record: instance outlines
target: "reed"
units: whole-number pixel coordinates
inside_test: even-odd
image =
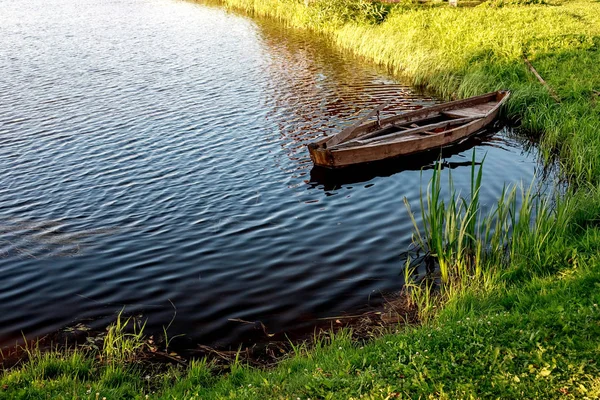
[[[514,273],[514,269],[521,270],[526,264],[526,275],[531,276],[551,272],[557,260],[561,260],[566,250],[564,242],[567,237],[571,215],[568,211],[571,201],[556,194],[546,195],[534,190],[534,183],[525,189],[522,185],[505,187],[496,203],[487,214],[482,211],[479,196],[481,190],[484,161],[477,163],[473,152],[469,195],[464,196],[455,189],[451,172],[448,171],[448,197],[442,197],[442,163],[438,162],[425,192],[420,194],[421,225],[418,221],[408,201],[404,200],[414,228],[413,241],[419,253],[426,252],[428,260],[424,261],[435,266],[435,270],[430,272],[421,283],[417,283],[409,268],[410,259],[405,270],[405,280],[409,297],[419,307],[422,319],[429,320],[433,309],[461,296],[466,292],[480,291],[487,292],[497,287],[502,280]],[[432,295],[434,283],[437,289]]]
[[[107,327],[107,331],[104,338],[101,356],[106,362],[113,363],[125,363],[133,361],[146,344],[144,340],[144,331],[145,323],[141,324],[132,317],[123,320],[122,315],[124,310],[121,310],[117,316],[116,321]]]

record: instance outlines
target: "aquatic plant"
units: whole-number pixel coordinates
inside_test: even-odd
[[[557,256],[565,253],[566,248],[561,247],[567,234],[570,217],[568,212],[570,200],[555,193],[545,194],[534,190],[534,182],[527,189],[521,185],[504,187],[498,200],[487,215],[483,213],[479,198],[481,189],[484,160],[478,163],[473,152],[470,179],[470,193],[465,197],[455,189],[451,172],[448,171],[448,197],[442,197],[442,162],[437,163],[425,193],[421,192],[420,199],[421,218],[422,224],[418,223],[408,201],[404,200],[413,225],[413,238],[417,251],[427,253],[426,260],[435,266],[419,285],[414,280],[413,267],[408,259],[405,270],[406,293],[421,310],[421,317],[427,321],[434,306],[439,306],[463,295],[465,291],[488,291],[496,287],[511,269],[520,269],[523,264],[527,264],[527,271],[521,271],[521,275],[533,276],[552,270]],[[431,294],[435,285],[436,294]]]
[[[144,340],[144,332],[145,324],[140,324],[134,317],[129,317],[123,321],[122,316],[124,310],[121,310],[117,316],[116,321],[108,326],[104,338],[101,356],[106,362],[113,363],[120,363],[129,362],[135,359],[142,349],[146,344]]]

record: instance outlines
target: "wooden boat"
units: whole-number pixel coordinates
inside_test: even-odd
[[[383,106],[377,108],[356,124],[343,130],[335,135],[321,139],[308,145],[310,156],[315,165],[330,168],[337,168],[412,154],[455,144],[467,138],[491,123],[497,116],[502,105],[509,99],[510,91],[498,91],[462,100],[444,103],[380,119],[379,114]],[[377,121],[367,121],[376,115]]]

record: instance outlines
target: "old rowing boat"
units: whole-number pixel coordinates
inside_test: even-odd
[[[315,165],[330,168],[338,168],[363,163],[377,161],[407,155],[452,145],[462,141],[491,123],[497,116],[502,105],[509,99],[510,91],[498,91],[462,100],[444,103],[380,119],[379,114],[383,106],[377,108],[356,124],[343,130],[335,135],[321,139],[308,145],[310,156]],[[376,115],[377,121],[367,121]]]

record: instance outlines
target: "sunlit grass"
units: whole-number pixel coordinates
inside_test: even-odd
[[[130,364],[105,364],[93,358],[54,353],[34,359],[19,368],[3,373],[0,379],[0,399],[103,399],[222,399],[226,398],[257,399],[286,398],[290,399],[407,398],[495,398],[512,399],[567,398],[596,399],[599,393],[598,377],[600,373],[598,341],[600,326],[592,322],[600,320],[600,271],[589,266],[598,264],[598,255],[581,255],[577,265],[563,268],[558,276],[537,277],[517,287],[494,291],[485,296],[473,294],[471,306],[452,310],[445,309],[438,317],[421,327],[409,328],[378,338],[367,344],[354,342],[348,330],[322,338],[313,350],[284,360],[275,368],[263,370],[248,367],[239,362],[222,376],[215,376],[205,361],[193,361],[187,369],[173,369],[163,372],[146,372]],[[594,239],[594,246],[600,246],[600,240]]]
[[[136,359],[136,357],[146,345],[144,338],[144,331],[145,323],[140,325],[136,319],[130,316],[122,321],[123,309],[117,316],[116,321],[108,326],[106,334],[104,338],[101,355],[106,362],[113,363],[121,363],[130,362]]]
[[[407,261],[405,272],[405,292],[419,309],[421,318],[424,322],[431,318],[435,310],[447,303],[464,297],[465,293],[488,292],[502,286],[512,276],[519,275],[520,280],[555,271],[557,261],[561,262],[569,252],[564,243],[569,234],[570,210],[572,200],[557,194],[543,194],[534,189],[533,183],[529,186],[517,185],[505,187],[496,203],[488,213],[483,212],[479,199],[482,183],[482,174],[485,161],[477,163],[473,152],[469,195],[458,193],[454,186],[451,171],[447,171],[449,196],[443,198],[442,163],[438,163],[425,192],[421,192],[420,208],[421,216],[419,224],[406,198],[405,203],[414,228],[413,240],[416,247],[416,254],[426,254],[424,263],[435,266],[419,284],[415,282],[410,257]],[[527,265],[526,271],[521,269],[521,265]]]
[[[568,1],[492,1],[468,8],[452,8],[441,2],[421,3],[407,1],[392,5],[382,5],[361,0],[327,2],[321,1],[306,3],[294,0],[223,0],[224,4],[260,15],[274,17],[292,26],[324,32],[341,48],[382,65],[415,85],[424,87],[445,98],[462,98],[500,89],[510,89],[513,93],[505,111],[508,117],[520,121],[523,127],[543,137],[542,152],[548,162],[560,156],[562,172],[574,182],[600,182],[599,175],[593,172],[600,170],[600,142],[597,133],[600,128],[600,75],[596,72],[600,61],[600,3],[592,0]],[[524,62],[525,55],[560,98],[558,105],[544,86],[537,81]]]
[[[446,98],[463,97],[497,89],[510,89],[513,93],[505,113],[535,134],[543,134],[540,149],[547,161],[556,160],[573,185],[564,196],[544,197],[524,186],[506,188],[490,212],[483,214],[480,203],[481,169],[472,167],[470,192],[464,196],[451,189],[449,198],[441,198],[442,176],[439,168],[422,198],[423,226],[416,225],[416,240],[431,253],[439,268],[439,281],[410,282],[410,270],[405,276],[424,317],[422,327],[398,327],[398,331],[364,344],[351,341],[350,331],[316,337],[314,345],[294,344],[294,355],[268,371],[248,367],[238,359],[219,377],[207,361],[192,361],[187,368],[143,370],[133,357],[142,345],[143,329],[127,330],[121,316],[109,329],[103,350],[97,352],[63,351],[40,352],[36,347],[30,348],[28,360],[0,376],[0,399],[120,399],[223,399],[228,398],[275,399],[510,398],[569,398],[596,399],[600,397],[600,346],[600,185],[600,154],[599,57],[600,3],[592,1],[493,0],[471,8],[450,8],[440,1],[422,5],[407,1],[392,6],[363,1],[223,0],[228,6],[279,19],[286,24],[327,33],[338,46],[382,65]],[[525,54],[562,100],[558,104],[522,63]]]

